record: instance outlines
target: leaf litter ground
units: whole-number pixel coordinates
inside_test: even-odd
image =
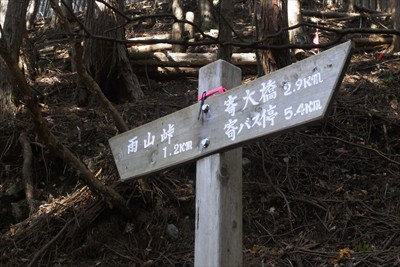
[[[244,147],[243,238],[244,266],[400,266],[400,159],[399,74],[400,58],[393,56],[377,62],[375,54],[360,52],[354,55],[331,113],[326,121],[297,131],[261,141]],[[194,230],[195,166],[190,164],[147,177],[146,184],[135,181],[120,183],[107,140],[117,133],[111,118],[94,104],[84,107],[75,106],[76,87],[74,74],[61,73],[55,65],[35,81],[44,96],[43,113],[62,142],[78,155],[100,180],[115,187],[127,200],[135,215],[132,220],[127,220],[109,208],[105,202],[95,197],[88,188],[80,183],[75,172],[49,153],[36,137],[28,115],[22,108],[14,126],[3,123],[0,138],[1,163],[0,212],[1,221],[0,244],[0,265],[9,266],[50,266],[193,266]],[[116,106],[131,129],[197,102],[197,79],[185,78],[167,81],[155,81],[142,78],[146,99]],[[17,137],[22,130],[29,132],[34,156],[34,178],[38,191],[39,208],[28,218],[17,222],[11,215],[11,202],[20,201],[24,196],[10,196],[5,192],[21,177],[22,159]],[[178,229],[178,236],[168,232],[172,225]],[[256,78],[247,76],[245,81]]]
[[[400,161],[398,65],[400,58],[391,58],[378,63],[369,54],[355,54],[337,98],[332,113],[325,122],[298,131],[262,141],[244,147],[244,210],[243,214],[245,266],[332,266],[338,263],[347,266],[399,266],[400,228],[400,191],[399,168]],[[40,208],[24,221],[3,223],[0,244],[2,265],[21,266],[30,261],[34,255],[54,238],[59,235],[40,256],[41,265],[76,266],[96,265],[101,266],[193,266],[195,174],[193,163],[146,178],[148,187],[144,188],[134,181],[115,185],[128,200],[135,213],[134,219],[128,221],[108,209],[104,203],[94,197],[86,187],[78,182],[76,174],[50,155],[42,146],[33,144],[35,177],[39,191]],[[117,133],[110,118],[95,106],[82,108],[73,105],[74,87],[71,77],[54,72],[51,83],[43,83],[40,88],[49,95],[43,111],[51,124],[53,132],[89,166],[98,178],[109,184],[116,181],[118,177],[106,140]],[[122,104],[117,107],[132,128],[180,109],[196,101],[196,80],[182,79],[162,83],[154,82],[155,88],[148,90],[146,99],[133,103]],[[3,143],[8,135],[8,149],[3,164],[12,166],[8,173],[2,172],[3,182],[7,182],[7,177],[20,178],[22,160],[16,140],[18,130],[2,136]],[[33,141],[35,137],[28,115],[23,112],[18,115],[17,130],[29,129]],[[168,235],[166,229],[168,224],[174,224],[179,232],[178,238]],[[7,217],[10,207],[3,207],[1,215]]]

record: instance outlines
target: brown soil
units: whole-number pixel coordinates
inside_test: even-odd
[[[400,57],[388,56],[377,62],[375,52],[358,51],[353,57],[331,113],[324,122],[273,138],[244,146],[243,239],[244,266],[400,266],[400,138],[400,111],[398,101],[400,97]],[[37,138],[30,118],[22,104],[14,125],[3,122],[0,126],[0,266],[48,266],[193,266],[194,228],[195,167],[191,164],[152,175],[146,178],[149,188],[144,188],[135,181],[115,183],[119,178],[107,141],[117,132],[110,117],[95,104],[83,107],[76,106],[76,77],[55,64],[48,67],[35,81],[35,86],[43,95],[43,113],[51,125],[53,133],[86,164],[104,182],[117,188],[127,200],[135,215],[133,219],[127,220],[110,208],[77,179],[78,174],[52,155]],[[141,80],[146,96],[143,100],[117,105],[128,125],[133,128],[195,103],[197,94],[197,80],[193,78],[155,81],[144,76]],[[37,190],[38,209],[22,220],[16,221],[11,213],[11,205],[24,199],[23,191],[9,196],[6,191],[21,180],[22,155],[18,137],[21,131],[28,132],[33,148],[33,176]],[[166,230],[170,223],[179,229],[178,239],[170,236]],[[244,77],[245,82],[257,77]]]

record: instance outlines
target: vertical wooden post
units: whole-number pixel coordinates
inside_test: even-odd
[[[195,246],[195,266],[242,266],[243,259],[242,252],[242,148],[238,148],[227,152],[219,154],[215,154],[197,161],[196,184],[196,213]],[[241,79],[241,70],[228,62],[222,60],[218,60],[201,68],[199,74],[199,95],[206,91],[222,86],[228,89],[240,85]]]

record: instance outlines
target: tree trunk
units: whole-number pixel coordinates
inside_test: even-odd
[[[184,31],[186,34],[187,35],[186,38],[191,39],[189,38],[194,38],[194,27],[191,25],[186,23],[184,26]],[[194,13],[190,11],[187,11],[185,17],[186,20],[191,22],[194,23],[195,17]]]
[[[211,29],[212,25],[212,20],[213,22],[212,15],[212,9],[211,4],[209,0],[198,0],[198,4],[199,8],[201,23],[201,28],[203,31],[207,31]]]
[[[81,179],[88,185],[90,189],[104,198],[104,200],[121,211],[126,217],[130,218],[133,214],[126,205],[126,202],[121,195],[112,188],[103,184],[100,180],[96,179],[93,174],[75,155],[75,154],[62,144],[51,132],[47,120],[42,115],[41,111],[35,100],[31,90],[18,66],[17,61],[12,58],[9,49],[10,46],[3,37],[0,40],[0,57],[2,57],[10,72],[18,86],[16,86],[24,97],[26,106],[31,115],[37,131],[43,141],[55,155],[61,158],[78,172]],[[25,24],[24,20],[21,21]]]
[[[301,11],[300,4],[300,0],[288,0],[288,26],[293,26],[299,24],[303,21]],[[292,44],[305,44],[309,43],[309,41],[307,37],[307,35],[302,27],[299,27],[289,31],[289,43]],[[303,51],[305,50],[296,49],[292,49],[291,54],[294,56],[299,53],[305,52]]]
[[[277,45],[288,44],[289,40],[288,33],[287,31],[282,32],[279,36],[267,39],[268,35],[277,33],[283,28],[288,27],[287,10],[287,4],[286,0],[262,0],[260,8],[261,10],[261,15],[259,23],[260,37],[264,44]],[[262,51],[260,55],[264,73],[269,73],[286,66],[291,63],[290,53],[289,49],[271,49]]]
[[[399,0],[391,0],[392,15],[393,25],[393,29],[398,30],[400,30],[400,4]],[[396,35],[394,35],[392,44],[390,49],[392,53],[393,52],[399,52],[400,50],[400,36]]]
[[[97,82],[108,99],[118,102],[123,102],[128,100],[139,99],[143,97],[143,93],[139,85],[138,79],[133,72],[129,62],[126,46],[123,44],[104,40],[92,39],[87,39],[85,43],[85,53],[84,51],[86,65],[88,69]],[[105,36],[110,38],[125,39],[124,30],[121,26],[124,22],[117,13],[108,8],[103,4],[94,0],[89,0],[87,10],[87,28],[92,34]],[[116,9],[122,11],[123,9],[123,0],[109,0],[106,2]]]
[[[64,0],[64,3],[67,5],[61,4],[61,10],[62,10],[64,15],[65,15],[69,22],[73,22],[74,20],[74,18],[70,11],[74,11],[73,10],[72,0]]]
[[[328,7],[332,5],[333,5],[333,0],[327,0],[325,1],[327,6]]]
[[[184,13],[182,8],[182,4],[180,0],[172,0],[172,12],[175,17],[180,20],[184,20]],[[183,28],[184,28],[182,23],[174,23],[172,26],[172,40],[182,40],[183,34]],[[184,45],[173,45],[172,48],[172,52],[184,52],[186,49]]]
[[[233,4],[232,0],[221,0],[220,4],[219,21],[219,41],[222,43],[230,42],[232,39],[232,31],[230,27],[232,26],[233,14]],[[231,61],[232,53],[232,46],[220,45],[218,52],[218,59],[222,59],[229,62]]]
[[[356,0],[348,0],[348,4],[347,9],[348,12],[354,12],[355,8]]]
[[[300,4],[300,0],[288,0],[288,26],[293,26],[298,24],[302,21],[301,14]],[[299,44],[303,43],[303,38],[302,28],[300,27],[289,31],[289,40],[291,44]]]
[[[27,14],[28,21],[27,22],[27,29],[33,29],[35,20],[37,16],[39,9],[40,4],[40,0],[31,0],[29,6],[29,8]]]
[[[2,32],[0,34],[0,38],[4,39],[9,45],[10,56],[18,62],[19,56],[19,51],[26,28],[25,27],[25,17],[29,1],[19,0],[2,0],[0,3],[0,24],[2,28]],[[13,88],[15,86],[8,69],[4,62],[0,58],[0,121],[12,118],[15,115],[16,107],[14,103]]]
[[[78,0],[76,4],[75,2],[75,7],[74,11],[76,12],[83,11],[86,5],[85,1],[83,0]]]

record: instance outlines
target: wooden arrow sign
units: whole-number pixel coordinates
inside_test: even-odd
[[[191,106],[134,129],[111,138],[109,142],[121,179],[124,180],[145,175],[174,166],[234,147],[239,146],[252,140],[279,133],[323,119],[332,101],[335,91],[339,88],[351,56],[353,44],[349,41],[316,55],[257,79],[247,84],[236,87],[222,94],[213,96],[206,99],[203,106],[204,111],[199,115],[200,103]]]

